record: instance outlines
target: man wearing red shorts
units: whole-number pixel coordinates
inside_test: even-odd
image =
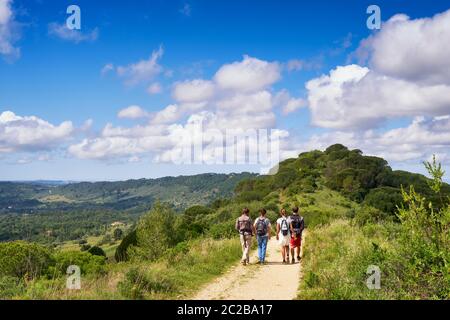
[[[291,248],[292,264],[296,263],[295,262],[295,249],[297,249],[297,259],[299,263],[301,258],[300,255],[301,245],[302,233],[304,229],[304,219],[303,217],[299,215],[299,208],[294,206],[293,210],[293,214],[289,219],[290,223],[291,235],[290,246]]]

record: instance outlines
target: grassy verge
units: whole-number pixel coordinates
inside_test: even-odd
[[[65,290],[65,278],[50,280],[37,280],[27,285],[27,290],[16,298],[25,299],[91,299],[95,300],[104,299],[178,299],[189,298],[198,291],[200,287],[220,275],[239,260],[241,254],[239,240],[235,239],[214,240],[207,238],[183,243],[170,250],[156,262],[150,263],[143,261],[138,261],[108,265],[105,275],[82,277],[82,290]]]
[[[389,290],[384,289],[378,290],[370,290],[366,285],[368,265],[378,265],[381,257],[390,245],[387,239],[386,229],[382,226],[373,226],[362,228],[351,224],[350,220],[341,219],[320,227],[314,228],[308,231],[308,239],[304,249],[303,270],[303,278],[298,295],[298,299],[381,299],[390,298]]]

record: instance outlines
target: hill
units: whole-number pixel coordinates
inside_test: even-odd
[[[425,164],[432,179],[418,174],[392,170],[384,159],[364,155],[358,150],[350,150],[342,145],[334,145],[323,151],[304,152],[296,158],[283,161],[277,174],[270,176],[252,176],[237,183],[233,196],[203,205],[199,204],[177,213],[171,204],[157,202],[148,213],[140,217],[137,223],[123,239],[114,256],[99,258],[87,252],[51,250],[35,244],[15,243],[0,244],[0,275],[11,277],[8,287],[9,297],[24,297],[32,299],[175,299],[195,297],[199,290],[237,264],[240,257],[240,246],[234,228],[235,219],[244,207],[249,207],[252,218],[256,217],[260,208],[266,208],[271,222],[275,221],[281,208],[289,209],[299,205],[307,227],[307,241],[303,249],[302,274],[297,299],[450,299],[450,275],[448,266],[450,259],[450,209],[449,204],[450,186],[442,182],[443,171],[436,162]],[[85,284],[82,290],[68,292],[65,288],[64,267],[78,261],[82,270]],[[29,251],[42,252],[36,259],[39,263],[39,273],[33,267],[33,260],[7,259],[1,260],[2,250],[22,256]],[[370,266],[379,267],[382,286],[378,291],[367,286],[367,271]],[[16,274],[14,270],[23,270],[25,275],[30,268],[36,275],[27,285],[23,285],[23,274]],[[270,282],[271,276],[258,269],[259,274]]]
[[[135,222],[139,216],[150,209],[156,200],[168,203],[176,210],[180,211],[196,204],[205,205],[219,198],[231,197],[237,184],[244,179],[255,176],[249,172],[238,174],[206,174],[191,176],[169,177],[157,179],[147,179],[112,182],[86,182],[66,184],[57,184],[0,182],[0,241],[23,239],[48,242],[79,239],[86,235],[100,235],[106,226],[115,221]]]

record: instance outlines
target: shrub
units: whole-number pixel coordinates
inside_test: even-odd
[[[24,285],[23,281],[15,277],[7,276],[0,276],[0,300],[9,299],[20,296],[24,293],[25,289],[25,285]]]
[[[34,243],[30,243],[22,241],[14,241],[16,242],[0,243],[0,275],[16,277],[21,278],[25,276],[30,279],[38,277],[43,273],[45,273],[51,262],[51,251],[45,247]]]
[[[215,239],[223,239],[232,237],[236,233],[235,228],[234,221],[230,220],[230,221],[213,225],[209,230],[209,235]]]
[[[64,252],[59,252],[54,255],[55,265],[49,268],[49,277],[60,276],[66,274],[67,268],[72,265],[80,267],[82,274],[102,274],[105,270],[105,258],[100,256],[94,255],[90,253],[86,252],[70,251]]]
[[[121,240],[123,236],[123,230],[119,228],[118,228],[114,230],[113,236],[115,241]]]
[[[372,189],[367,195],[364,200],[364,203],[368,205],[376,208],[387,213],[395,213],[398,205],[399,207],[403,202],[403,198],[400,189],[389,187],[383,187],[381,188]]]
[[[139,221],[136,232],[137,244],[133,251],[135,257],[153,261],[160,257],[167,249],[173,246],[177,243],[177,234],[174,225],[176,218],[175,214],[172,209],[165,205],[157,203],[148,214],[144,215]]]
[[[334,220],[337,216],[337,213],[333,210],[326,209],[328,210],[326,210],[312,209],[307,208],[301,213],[305,220],[305,225],[308,227],[314,227],[328,224]]]
[[[187,209],[184,214],[185,215],[192,218],[199,216],[203,216],[212,213],[212,210],[209,208],[202,206],[196,205],[198,206],[194,206]]]
[[[388,215],[386,213],[379,210],[375,208],[366,206],[363,206],[361,209],[356,212],[355,218],[354,218],[357,225],[362,226],[372,223],[377,223],[382,221],[386,219]]]
[[[80,251],[84,252],[89,250],[91,249],[91,245],[87,244],[84,244],[80,246]]]
[[[97,246],[94,246],[92,247],[87,251],[91,254],[97,256],[106,257],[106,254],[102,248]]]
[[[167,259],[170,263],[178,263],[185,258],[186,254],[188,253],[190,248],[189,243],[190,242],[184,241],[179,243],[174,247],[167,250],[165,255]]]
[[[174,290],[174,284],[169,278],[162,273],[151,270],[143,270],[136,268],[134,268],[126,273],[124,280],[118,283],[118,290],[124,297],[135,300],[138,299],[144,299],[148,295],[170,292]]]
[[[132,230],[128,235],[126,235],[117,248],[115,252],[115,260],[118,262],[127,261],[129,257],[128,256],[127,251],[130,246],[134,246],[138,244],[137,243],[136,230]]]

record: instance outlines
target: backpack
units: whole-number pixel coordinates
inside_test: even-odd
[[[256,226],[256,231],[258,236],[264,236],[266,235],[268,230],[266,221],[265,217],[264,219],[259,218],[257,223]]]
[[[287,222],[287,218],[283,218],[280,225],[280,228],[283,236],[287,236],[289,233],[289,226]]]
[[[240,234],[252,234],[252,224],[250,219],[245,219],[239,218],[238,221],[238,230]]]
[[[296,236],[300,236],[304,228],[304,222],[303,218],[298,215],[295,215],[291,216],[291,222],[294,233]]]

